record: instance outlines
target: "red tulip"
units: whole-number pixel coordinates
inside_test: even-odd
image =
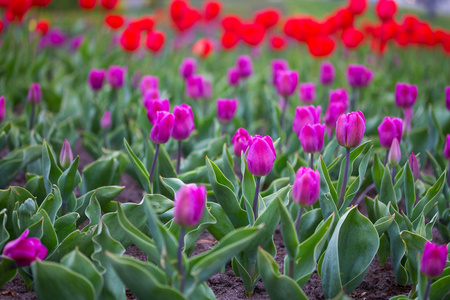
[[[353,25],[354,19],[354,16],[350,10],[351,9],[345,8],[337,11],[336,16],[338,22],[341,28],[343,29],[354,26]]]
[[[384,21],[392,19],[395,15],[397,11],[397,5],[395,1],[391,0],[379,0],[376,5],[375,7],[375,11],[377,15],[380,19]]]
[[[94,8],[97,0],[79,0],[79,4],[80,8],[81,8],[85,10],[89,10]]]
[[[32,0],[11,0],[7,8],[6,15],[6,16],[9,21],[14,21],[16,18],[20,23],[27,11],[31,8],[32,2]]]
[[[133,27],[129,27],[124,30],[124,31],[121,36],[119,42],[122,49],[128,52],[133,52],[137,50],[139,48],[140,44],[141,32]]]
[[[364,34],[360,31],[352,27],[349,27],[343,31],[341,38],[345,46],[346,47],[350,49],[354,49],[358,47],[360,45],[364,38]]]
[[[200,14],[197,10],[187,7],[184,14],[180,20],[175,22],[175,25],[177,29],[181,32],[186,30],[190,28],[195,25],[196,22],[201,19],[201,15]]]
[[[224,30],[229,32],[238,33],[240,32],[240,29],[242,25],[242,23],[238,15],[226,15],[222,20],[221,24]]]
[[[348,3],[348,9],[355,15],[363,14],[365,11],[367,7],[367,0],[349,0]]]
[[[226,31],[222,34],[221,41],[222,47],[225,49],[231,49],[235,47],[238,43],[240,39],[239,35],[238,35],[235,33]]]
[[[3,29],[3,22],[4,21],[0,20],[0,35]]]
[[[129,25],[129,27],[132,27],[140,31],[151,31],[153,28],[155,23],[152,17],[150,16],[145,16],[138,18],[131,21]]]
[[[216,18],[219,14],[221,10],[222,6],[220,2],[211,0],[213,1],[208,1],[204,3],[204,17],[206,21],[210,21]]]
[[[307,42],[309,51],[312,56],[317,57],[324,57],[330,55],[333,51],[335,47],[335,43],[334,40],[329,37],[325,36],[316,36],[318,37],[313,37],[309,38]]]
[[[209,56],[209,55],[212,51],[214,47],[214,46],[213,42],[206,38],[201,38],[193,45],[192,50],[193,54],[200,56],[201,58],[205,58]]]
[[[403,47],[407,47],[410,42],[410,38],[408,34],[404,31],[400,31],[395,37],[395,40],[398,46]]]
[[[111,10],[115,9],[118,4],[119,0],[101,0],[101,5],[104,9]]]
[[[403,19],[403,23],[402,26],[405,31],[409,34],[412,34],[420,23],[416,16],[412,15],[405,15]]]
[[[261,25],[266,29],[270,28],[276,25],[278,22],[280,18],[281,13],[277,10],[272,8],[268,8],[268,9],[263,10],[256,13],[254,22],[257,23]]]
[[[186,1],[182,0],[174,0],[170,3],[169,7],[170,11],[170,15],[173,21],[176,22],[182,20],[182,19],[185,14],[185,12],[188,8],[188,4]]]
[[[274,35],[270,40],[271,48],[276,51],[280,51],[286,48],[286,41],[284,37],[280,35]]]
[[[156,31],[149,32],[147,36],[146,45],[146,47],[150,50],[155,53],[159,52],[163,46],[165,41],[165,34],[164,32],[155,30]]]
[[[105,17],[104,21],[105,25],[114,31],[119,29],[124,25],[125,21],[124,17],[122,15],[114,14],[109,14]]]
[[[33,0],[32,3],[33,7],[34,6],[44,7],[48,5],[53,0]]]
[[[385,22],[380,26],[378,35],[379,34],[378,38],[382,41],[387,41],[392,39],[397,35],[398,29],[398,25],[392,20],[390,20]]]
[[[42,19],[38,21],[36,25],[35,31],[40,33],[42,36],[47,34],[48,30],[49,30],[50,24],[49,20],[45,19]]]
[[[251,24],[243,24],[241,27],[240,33],[242,38],[245,43],[251,46],[256,46],[260,44],[263,41],[265,33],[265,29],[262,25],[255,23]]]
[[[0,7],[4,7],[5,8],[9,6],[10,0],[0,0]]]

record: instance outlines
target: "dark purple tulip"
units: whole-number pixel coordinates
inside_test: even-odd
[[[21,235],[20,237],[7,243],[3,250],[3,256],[11,259],[15,261],[17,267],[23,267],[28,266],[32,263],[37,259],[43,260],[47,254],[47,248],[43,245],[39,239],[33,237],[31,238],[27,238],[30,229],[26,229]]]
[[[402,138],[403,124],[403,120],[398,118],[390,117],[386,116],[378,128],[379,138],[381,146],[388,149],[391,148],[392,141],[396,138],[399,142]]]
[[[450,86],[447,86],[445,89],[445,104],[447,109],[450,110]]]
[[[397,83],[396,85],[395,96],[395,102],[396,106],[406,109],[407,108],[411,108],[414,104],[416,100],[417,96],[418,90],[416,85],[411,85],[407,83]]]
[[[176,140],[184,140],[188,138],[195,127],[193,114],[192,109],[189,105],[183,103],[183,104],[174,107],[173,113],[175,120],[174,127],[172,133],[172,137]]]
[[[33,104],[37,104],[41,102],[42,96],[40,85],[37,83],[32,83],[30,86],[28,94],[28,102]]]
[[[179,72],[181,76],[182,77],[186,80],[187,79],[191,76],[195,74],[197,66],[196,61],[194,58],[191,58],[190,57],[183,59],[183,60],[179,68]]]
[[[332,84],[335,78],[335,71],[334,67],[332,63],[327,61],[325,61],[321,63],[319,71],[319,81],[320,81],[322,85],[328,85]]]
[[[246,78],[252,75],[253,71],[253,69],[252,62],[250,57],[246,55],[241,55],[237,58],[236,65],[236,66],[239,72],[241,78]]]
[[[106,71],[102,69],[92,69],[89,74],[88,81],[88,82],[90,86],[93,91],[98,91],[102,89],[106,73]]]
[[[414,181],[416,181],[419,179],[420,173],[418,162],[416,155],[413,153],[412,152],[408,160],[409,164],[410,167],[413,175]]]
[[[123,87],[125,78],[126,68],[125,67],[115,66],[110,66],[107,72],[107,80],[110,85],[113,89],[119,89]]]
[[[346,77],[348,82],[351,87],[356,88],[366,87],[372,81],[373,77],[373,71],[365,67],[364,65],[350,64],[346,72]]]

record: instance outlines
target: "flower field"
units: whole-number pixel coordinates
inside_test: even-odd
[[[0,299],[397,299],[450,299],[450,22],[444,17],[432,20],[401,10],[393,0],[379,0],[371,5],[365,0],[323,2],[296,1],[248,3],[184,0],[160,1],[139,10],[127,10],[121,0],[79,0],[72,4],[49,0],[0,0],[0,154]]]

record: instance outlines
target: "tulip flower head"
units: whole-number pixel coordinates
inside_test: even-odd
[[[450,110],[450,86],[447,86],[445,89],[445,104],[447,109]]]
[[[287,97],[291,96],[295,91],[298,83],[298,72],[294,71],[279,71],[277,77],[277,83],[276,85],[278,94],[282,96]]]
[[[406,109],[407,108],[411,108],[414,104],[416,100],[417,96],[418,90],[416,85],[411,85],[407,83],[397,83],[396,85],[395,96],[395,102],[396,106]]]
[[[394,166],[399,164],[401,159],[401,151],[398,139],[396,138],[394,138],[391,145],[388,156],[388,161],[390,165],[394,165]]]
[[[0,122],[3,121],[5,114],[5,100],[4,96],[1,96],[0,99]]]
[[[145,95],[148,90],[151,89],[158,89],[159,84],[159,80],[157,76],[145,75],[141,78],[140,84],[139,82],[139,87],[141,90],[141,94],[144,95]]]
[[[237,157],[240,157],[242,152],[244,152],[245,153],[249,146],[252,139],[252,136],[243,128],[239,128],[234,135],[231,140],[233,144],[233,148],[234,152]]]
[[[273,59],[271,63],[272,84],[275,86],[276,86],[278,72],[282,71],[286,71],[290,69],[289,68],[287,61],[283,59]]]
[[[394,139],[401,141],[402,139],[403,124],[403,120],[399,118],[390,117],[386,116],[378,128],[379,138],[381,146],[385,148],[391,148],[391,145]]]
[[[255,176],[259,176],[257,177],[268,175],[272,169],[276,156],[275,148],[274,147],[273,142],[270,136],[262,137],[257,135],[251,139],[247,155],[247,164],[249,172]]]
[[[237,105],[237,100],[235,99],[217,99],[217,115],[220,122],[230,122],[233,118],[236,111]]]
[[[156,117],[153,121],[153,126],[150,132],[150,136],[151,140],[157,144],[163,144],[167,143],[171,136],[173,131],[175,120],[174,115],[168,112],[164,111],[159,111],[156,113]]]
[[[315,99],[315,84],[311,82],[306,82],[308,83],[302,83],[300,84],[299,93],[299,97],[302,102],[306,103],[310,103],[314,101]]]
[[[142,105],[146,108],[149,106],[149,102],[151,101],[160,99],[160,94],[158,90],[159,89],[151,88],[144,93]]]
[[[115,66],[110,66],[107,72],[107,80],[110,85],[113,89],[119,89],[123,87],[124,83],[126,69],[125,67]]]
[[[421,260],[420,269],[422,273],[428,277],[433,278],[437,277],[441,275],[445,267],[447,259],[448,252],[446,244],[439,246],[428,241],[425,243],[423,255]]]
[[[320,176],[319,171],[304,167],[300,167],[296,174],[293,185],[292,190],[292,195],[293,199],[298,205],[303,206],[309,206],[315,204],[319,197],[320,193]]]
[[[183,103],[183,104],[174,107],[173,114],[175,118],[174,121],[174,127],[172,133],[172,137],[176,140],[184,140],[188,138],[193,130],[195,126],[194,122],[194,118],[192,108],[188,105]]]
[[[447,134],[446,138],[446,142],[444,148],[443,154],[445,159],[450,161],[450,134]]]
[[[364,65],[350,64],[347,69],[346,73],[346,77],[348,82],[351,87],[356,88],[360,88],[368,86],[372,80],[373,78],[373,71],[365,67]]]
[[[240,81],[240,75],[238,70],[236,67],[232,67],[228,69],[227,76],[228,84],[231,86],[238,86]]]
[[[170,110],[170,104],[168,99],[156,99],[154,100],[150,100],[146,102],[147,114],[148,119],[151,124],[154,124],[154,119],[155,121],[158,112],[161,111],[169,112]]]
[[[408,157],[408,162],[411,169],[413,175],[414,181],[416,181],[418,180],[420,175],[420,171],[417,158],[415,154],[413,153],[412,152],[409,158]]]
[[[89,85],[93,91],[98,91],[102,89],[106,73],[106,71],[101,69],[92,69],[89,74],[88,81]]]
[[[195,74],[197,66],[196,61],[194,58],[191,58],[190,57],[183,59],[183,60],[179,68],[179,72],[183,79],[184,77],[185,81],[187,79],[191,76]]]
[[[241,78],[246,78],[252,75],[253,71],[252,61],[251,60],[250,56],[244,55],[242,55],[238,57],[236,61],[236,66],[239,72]]]
[[[342,102],[331,102],[329,106],[325,112],[324,121],[327,127],[332,130],[336,128],[336,123],[339,117],[346,112],[347,108],[346,104]]]
[[[103,115],[101,119],[100,126],[102,129],[106,129],[110,127],[112,124],[111,117],[111,113],[108,109]]]
[[[5,246],[3,250],[3,256],[11,259],[15,261],[18,267],[23,267],[28,266],[32,263],[37,259],[43,260],[47,254],[47,248],[41,243],[39,239],[33,237],[29,238],[27,237],[29,233],[29,229],[26,229],[21,235],[20,237],[12,241],[8,242]]]
[[[308,106],[304,106],[300,107],[300,106],[296,108],[295,114],[293,122],[293,131],[298,135],[296,136],[300,136],[301,131],[305,125],[306,124],[316,124],[320,123],[320,120],[321,106],[313,107],[315,106],[312,105]]]
[[[188,184],[181,187],[177,192],[175,196],[174,205],[174,222],[179,225],[186,227],[195,226],[201,220],[203,213],[205,203],[206,199],[206,188],[203,186],[198,186],[195,184]]]
[[[186,93],[190,98],[195,99],[199,99],[203,98],[204,94],[204,85],[203,81],[204,81],[203,77],[200,75],[192,75],[187,79],[186,84]]]
[[[360,110],[356,112],[351,112],[347,114],[342,114],[338,119],[336,123],[336,138],[339,144],[344,147],[349,148],[357,147],[361,142],[364,135],[365,129],[365,119],[363,114]]]
[[[329,95],[329,102],[330,104],[334,102],[340,102],[344,104],[345,108],[346,111],[349,106],[349,97],[347,91],[343,88],[339,88],[335,90],[330,90]]]
[[[71,147],[69,142],[66,138],[65,140],[62,147],[60,155],[60,165],[64,168],[62,169],[66,169],[69,167],[73,160],[73,155]]]
[[[41,102],[42,96],[40,85],[37,83],[32,83],[30,86],[28,94],[28,102],[32,104],[37,104]]]
[[[300,141],[303,148],[306,153],[316,153],[321,151],[324,145],[324,140],[325,124],[305,124],[302,129],[299,136]]]
[[[322,85],[330,85],[334,82],[335,76],[335,69],[332,63],[327,61],[325,61],[321,63],[319,71],[319,81],[320,81]]]

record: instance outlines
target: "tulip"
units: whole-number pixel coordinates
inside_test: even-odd
[[[302,83],[300,84],[299,93],[299,97],[302,102],[307,103],[313,102],[315,99],[315,84],[311,82],[306,82],[308,83]]]
[[[334,67],[332,63],[327,61],[325,61],[321,63],[319,71],[319,81],[320,81],[322,85],[331,85],[333,82],[335,78],[335,71]]]
[[[50,27],[50,21],[46,19],[42,19],[38,21],[36,25],[35,32],[39,33],[42,36],[46,35]]]
[[[17,267],[23,267],[28,266],[34,262],[37,259],[43,260],[47,254],[47,248],[41,243],[39,239],[33,237],[29,238],[27,237],[29,233],[29,229],[26,229],[20,236],[20,237],[12,241],[8,242],[5,246],[3,250],[3,256],[11,259],[15,261]]]
[[[88,81],[88,82],[90,86],[93,91],[98,91],[102,89],[106,73],[105,70],[99,69],[92,69],[89,74]]]
[[[129,53],[134,52],[139,49],[141,42],[141,31],[133,27],[127,27],[122,33],[119,40],[119,44],[124,51],[129,52]]]
[[[296,136],[300,136],[301,131],[305,125],[306,124],[316,124],[320,122],[320,120],[321,106],[314,107],[313,105],[309,106],[304,106],[300,107],[300,106],[296,108],[295,114],[293,122],[293,131],[298,135]]]
[[[444,147],[443,154],[444,158],[448,161],[448,168],[450,171],[450,134],[447,134],[446,138],[446,142]],[[448,185],[450,186],[450,173],[449,171],[447,178]]]
[[[201,38],[193,45],[192,49],[192,53],[200,57],[201,58],[206,58],[210,55],[214,48],[214,45],[212,41],[206,38]]]
[[[217,115],[220,122],[230,122],[233,118],[236,111],[237,105],[237,100],[235,99],[217,99]]]
[[[5,114],[5,101],[4,96],[1,96],[0,99],[0,122],[3,121]]]
[[[204,94],[203,89],[204,86],[203,81],[204,81],[202,76],[200,75],[192,75],[187,79],[186,84],[186,93],[189,97],[194,99],[198,99],[202,98]]]
[[[108,109],[103,115],[101,119],[100,126],[102,129],[106,129],[110,127],[112,124],[111,117],[111,113]]]
[[[220,2],[216,1],[206,1],[208,2],[204,2],[204,16],[206,21],[212,21],[212,20],[217,18],[221,10],[222,6],[222,5]]]
[[[403,120],[399,118],[390,117],[386,116],[383,120],[378,129],[380,143],[382,147],[389,149],[392,143],[395,138],[399,141],[403,140],[402,139]]]
[[[158,53],[163,48],[166,38],[165,32],[154,30],[150,31],[147,35],[146,42],[146,48],[154,53]]]
[[[160,99],[160,94],[158,90],[159,89],[151,88],[146,91],[144,97],[143,95],[143,100],[142,105],[146,108],[149,106],[151,101]]]
[[[146,102],[145,102],[147,110],[147,115],[148,119],[151,124],[155,124],[155,120],[157,117],[157,113],[161,111],[169,112],[170,110],[170,104],[168,99],[161,99],[149,100],[148,98]]]
[[[96,0],[79,0],[79,5],[82,9],[86,10],[90,10],[94,8],[96,4]]]
[[[110,66],[107,72],[107,80],[113,89],[118,89],[122,88],[124,84],[124,80],[126,69],[125,67],[115,66]]]
[[[445,89],[445,104],[447,109],[450,110],[450,86],[447,86]]]
[[[113,10],[117,5],[119,0],[101,0],[101,4],[103,8],[109,10]]]
[[[241,157],[241,153],[243,152],[245,153],[249,146],[252,139],[252,136],[243,128],[239,128],[236,132],[231,140],[233,144],[233,150],[234,152],[237,157]]]
[[[181,141],[186,139],[189,137],[195,126],[194,122],[194,118],[193,114],[192,109],[189,105],[183,103],[183,104],[174,107],[173,114],[175,119],[174,123],[174,127],[172,133],[172,138],[178,141],[178,147],[177,160],[176,171],[178,175],[180,169],[181,155],[182,150],[181,145]]]
[[[323,148],[324,144],[324,140],[325,124],[305,124],[303,128],[300,133],[299,137],[302,147],[306,153],[310,153],[310,167],[313,168],[314,162],[314,153],[320,152]]]
[[[349,84],[351,86],[354,88],[358,88],[365,87],[372,81],[373,75],[373,71],[365,67],[364,65],[350,64],[347,69],[346,73],[346,77]]]
[[[442,274],[446,264],[448,254],[447,245],[443,245],[439,246],[431,242],[427,241],[424,246],[423,254],[420,265],[420,269],[422,273],[428,277],[428,281],[426,289],[424,295],[423,299],[427,300],[432,282],[432,278],[438,277]]]
[[[285,97],[289,97],[290,96],[294,93],[298,83],[298,72],[294,71],[288,71],[290,70],[286,71],[279,71],[277,77],[277,90],[278,94]]]
[[[190,57],[183,59],[183,60],[179,68],[179,72],[185,81],[186,80],[196,72],[196,60],[193,58],[189,58]]]
[[[412,85],[405,83],[397,83],[396,85],[395,96],[395,104],[399,107],[406,109],[407,108],[411,108],[414,104],[416,100],[418,90],[416,85]]]
[[[273,35],[270,39],[270,45],[272,50],[275,51],[281,51],[285,49],[287,45],[287,42],[285,38],[281,35]]]
[[[42,96],[40,85],[37,83],[32,83],[30,86],[28,94],[28,102],[32,104],[37,104],[41,102]]]
[[[413,153],[412,152],[409,158],[408,157],[408,162],[411,169],[413,175],[414,181],[416,181],[418,180],[420,175],[420,171],[417,158],[415,154]]]
[[[233,32],[228,31],[224,31],[221,37],[221,44],[223,49],[226,50],[230,50],[234,48],[238,43],[240,39],[240,36],[237,34]]]
[[[336,128],[336,124],[339,117],[343,114],[345,114],[347,108],[345,104],[342,102],[331,102],[329,106],[325,112],[324,121],[326,125],[330,130],[334,130]]]
[[[250,57],[246,55],[241,55],[237,58],[236,62],[236,66],[239,72],[241,78],[246,78],[250,76],[253,72],[252,62]]]
[[[71,147],[69,142],[66,138],[65,140],[60,153],[60,165],[61,165],[63,169],[67,169],[69,167],[73,160],[73,155]]]
[[[78,51],[79,48],[82,44],[84,40],[84,36],[80,35],[74,37],[69,40],[69,47],[70,51],[74,52]]]
[[[125,21],[124,17],[121,15],[111,14],[109,14],[105,17],[104,22],[110,29],[114,31],[119,29],[124,25]]]
[[[346,90],[342,88],[339,88],[335,90],[330,90],[329,95],[329,100],[330,104],[334,102],[339,102],[343,103],[345,107],[344,111],[348,110],[349,104],[348,94]]]
[[[289,70],[289,67],[287,61],[283,59],[273,59],[271,63],[272,84],[276,87],[278,71],[279,72],[281,71],[285,71]]]
[[[394,165],[398,165],[401,159],[401,151],[398,139],[396,138],[394,138],[391,145],[388,156],[388,160],[389,164]]]
[[[411,130],[412,126],[412,120],[413,114],[414,112],[412,107],[410,108],[405,108],[404,111],[404,133],[409,134]]]
[[[391,0],[379,0],[376,5],[375,7],[375,11],[378,17],[383,21],[391,20],[393,18],[397,11],[397,5],[395,1]]]
[[[147,90],[152,89],[157,89],[158,91],[159,80],[157,76],[145,75],[141,78],[140,84],[139,82],[139,87],[141,90],[141,94],[144,95],[146,94]]]
[[[227,74],[228,84],[235,87],[239,86],[240,78],[239,72],[237,68],[235,67],[231,67],[230,69],[229,67]]]
[[[304,167],[300,167],[296,174],[293,185],[292,190],[292,195],[294,202],[301,206],[305,207],[310,206],[315,204],[319,197],[320,191],[320,176],[319,171]]]

